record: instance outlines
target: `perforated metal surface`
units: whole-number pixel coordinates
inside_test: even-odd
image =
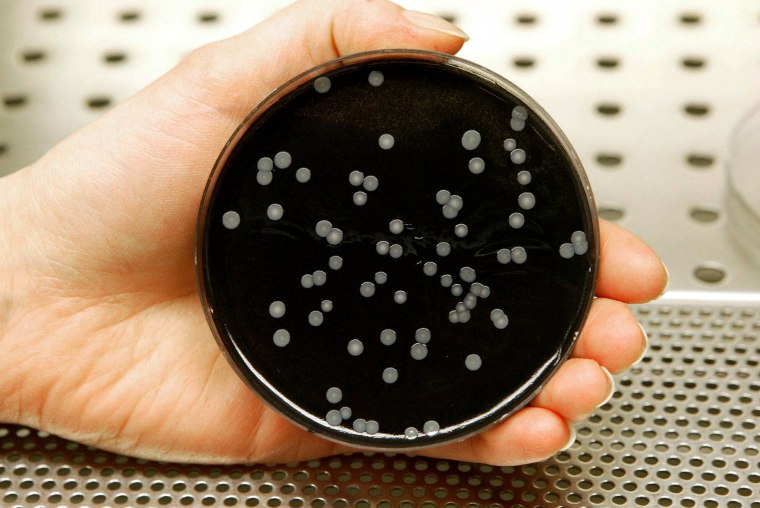
[[[699,506],[760,507],[758,418],[760,402],[758,375],[760,320],[758,304],[737,304],[736,299],[759,302],[760,271],[729,242],[723,202],[723,178],[730,130],[760,96],[760,7],[747,1],[655,0],[624,3],[594,0],[528,2],[408,0],[404,6],[450,15],[473,37],[461,54],[508,77],[535,97],[566,131],[587,167],[602,215],[636,231],[655,247],[670,267],[673,290],[667,297],[703,300],[705,307],[683,302],[639,307],[636,311],[650,333],[651,351],[641,363],[617,379],[619,388],[612,400],[579,426],[577,444],[547,462],[516,468],[496,468],[429,459],[359,455],[284,466],[199,467],[141,461],[106,453],[27,429],[0,424],[0,506],[102,505],[357,506],[384,505],[517,506]],[[53,144],[154,79],[198,45],[245,29],[286,3],[281,1],[90,1],[0,1],[0,175],[34,161]],[[728,300],[727,306],[710,306],[710,301]]]
[[[610,402],[598,409],[588,420],[577,425],[578,439],[571,449],[539,464],[501,468],[442,460],[385,455],[340,456],[299,464],[262,466],[202,467],[141,461],[99,451],[24,428],[0,425],[0,501],[4,506],[61,505],[81,504],[94,505],[351,506],[623,506],[760,507],[760,484],[760,381],[757,375],[760,356],[760,307],[708,307],[649,305],[635,309],[651,338],[650,353],[636,366],[616,379],[618,388]]]

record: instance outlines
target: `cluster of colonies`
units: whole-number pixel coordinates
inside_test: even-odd
[[[463,285],[469,285],[467,293],[448,314],[449,323],[468,323],[479,299],[487,299],[491,292],[489,287],[476,281],[477,275],[473,267],[460,268],[458,276],[462,283],[455,283],[453,275],[443,274],[440,278],[441,287],[450,288],[451,296],[460,297],[465,291]],[[257,182],[263,186],[272,182],[274,169],[286,169],[293,163],[290,154],[283,151],[277,153],[273,159],[262,157],[257,164]],[[353,193],[353,203],[359,207],[367,204],[367,192],[376,191],[379,183],[377,177],[352,170],[348,179],[351,186],[364,188]],[[455,219],[464,206],[464,199],[443,188],[436,193],[435,200],[442,207],[441,212],[446,219]],[[559,249],[560,256],[564,258],[585,254],[589,248],[586,236],[581,230],[571,234],[570,242],[562,244]],[[429,328],[419,328],[415,334],[415,341],[408,352],[413,359],[420,361],[427,357],[431,334]],[[337,246],[343,241],[343,232],[326,220],[319,220],[315,227],[316,234],[330,245]],[[495,258],[499,264],[521,264],[527,261],[527,252],[522,246],[499,249]],[[358,293],[366,299],[375,295],[375,284],[382,285],[388,281],[388,273],[378,270],[372,281],[361,282]],[[512,164],[521,165],[527,160],[527,153],[518,147],[515,139],[509,137],[502,142]],[[376,243],[376,253],[396,259],[404,255],[402,244],[381,240]],[[327,412],[325,419],[330,426],[338,426],[352,418],[351,407],[344,406]],[[326,285],[327,273],[321,269],[301,276],[301,286],[306,289]],[[319,310],[311,311],[306,319],[314,327],[323,324],[324,314],[333,310],[332,300],[323,299]],[[355,418],[352,424],[353,431],[375,435],[380,429],[378,421]],[[515,106],[509,126],[515,131],[522,131],[529,114],[524,106]],[[465,150],[472,151],[478,148],[483,138],[477,130],[468,130],[462,135],[461,144]],[[495,308],[489,314],[495,329],[507,328],[509,320],[503,309]],[[518,206],[525,211],[533,209],[537,198],[530,192],[522,192],[517,199]],[[233,210],[223,213],[222,222],[227,229],[235,229],[240,225],[241,217]],[[286,329],[278,329],[273,335],[273,343],[279,347],[286,347],[292,339]],[[352,339],[346,344],[349,356],[359,357],[364,352],[364,343],[359,339]],[[475,353],[465,356],[464,365],[469,371],[477,371],[482,365],[482,358]],[[277,221],[283,217],[284,209],[280,204],[274,203],[268,206],[266,213],[268,220]],[[467,166],[472,174],[479,175],[485,171],[485,161],[479,157],[472,157]],[[386,346],[392,346],[398,340],[394,329],[385,329],[380,334],[379,341]],[[282,301],[273,301],[269,307],[269,314],[277,320],[285,314],[286,308]],[[318,93],[327,93],[331,87],[331,80],[325,76],[315,79],[313,86]],[[524,225],[526,217],[520,212],[512,212],[507,220],[511,228],[518,229]],[[398,369],[388,366],[382,373],[382,380],[389,385],[395,383],[399,377]],[[394,235],[401,235],[407,227],[402,219],[396,218],[389,222],[388,230]],[[342,399],[342,391],[337,387],[331,387],[325,392],[329,404],[338,404]],[[386,132],[379,137],[378,144],[382,150],[393,149],[395,138]],[[383,73],[373,70],[368,77],[369,84],[377,88],[384,83]],[[435,420],[424,422],[422,434],[435,435],[441,428]],[[437,274],[439,268],[434,261],[426,261],[422,267],[423,273],[431,278]],[[451,244],[442,240],[435,247],[436,254],[443,258],[451,253]],[[452,231],[457,238],[465,238],[470,231],[465,223],[457,223]],[[304,167],[295,172],[297,182],[306,183],[311,179],[311,171]],[[530,184],[532,177],[528,170],[517,172],[517,182],[523,186]],[[343,259],[336,255],[329,259],[328,265],[331,270],[339,270],[343,265]],[[399,290],[394,293],[394,302],[401,305],[407,301],[406,291]],[[406,438],[415,439],[421,433],[414,427],[408,427],[404,433]]]
[[[576,231],[572,233],[570,243],[563,243],[559,248],[559,252],[560,256],[566,259],[572,258],[575,255],[584,255],[588,250],[588,242],[585,233],[581,231]]]
[[[326,422],[332,426],[338,426],[351,419],[353,412],[349,406],[343,406],[337,409],[329,409],[325,417]],[[365,433],[371,435],[377,434],[380,428],[379,423],[375,420],[366,420],[362,418],[355,418],[350,426],[358,433]],[[343,397],[342,390],[337,387],[330,387],[326,392],[326,398],[329,404],[337,406],[341,402]],[[422,432],[427,435],[431,436],[437,434],[440,429],[440,425],[434,420],[429,420],[424,423]],[[420,432],[414,427],[408,427],[404,433],[405,437],[409,439],[413,439],[419,436]]]
[[[257,163],[257,174],[256,178],[258,183],[263,186],[269,185],[272,181],[275,168],[280,169],[286,169],[292,165],[292,157],[287,151],[280,151],[275,155],[273,159],[268,157],[261,157]],[[295,178],[300,183],[307,183],[311,178],[311,171],[305,167],[301,167],[295,173]]]
[[[349,175],[349,183],[354,187],[362,186],[365,191],[372,192],[378,188],[379,182],[376,176],[370,175],[366,176],[360,171],[354,170]],[[363,206],[367,203],[368,197],[366,192],[362,191],[356,191],[353,195],[353,203],[358,206]]]

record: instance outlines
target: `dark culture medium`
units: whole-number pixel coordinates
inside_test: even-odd
[[[577,156],[555,124],[526,94],[501,77],[463,60],[435,53],[388,51],[351,56],[316,68],[286,84],[252,112],[223,151],[209,181],[199,216],[196,261],[204,309],[218,342],[237,372],[268,404],[295,423],[327,438],[352,445],[384,449],[417,448],[463,438],[506,418],[528,402],[570,353],[593,299],[598,261],[598,229],[591,191]]]

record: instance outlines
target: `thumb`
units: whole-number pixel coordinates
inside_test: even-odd
[[[303,0],[293,4],[266,21],[235,37],[205,46],[195,51],[173,77],[182,81],[183,88],[188,82],[195,85],[195,93],[208,94],[218,110],[227,111],[236,116],[235,123],[241,122],[245,114],[270,92],[287,80],[317,65],[338,57],[365,51],[383,49],[423,49],[455,54],[469,37],[454,25],[432,14],[406,10],[386,0]]]

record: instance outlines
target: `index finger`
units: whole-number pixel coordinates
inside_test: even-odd
[[[667,286],[669,277],[665,266],[657,254],[644,242],[628,230],[605,220],[600,220],[600,263],[596,294],[601,297],[609,298],[628,303],[643,303],[656,298],[662,294]]]

